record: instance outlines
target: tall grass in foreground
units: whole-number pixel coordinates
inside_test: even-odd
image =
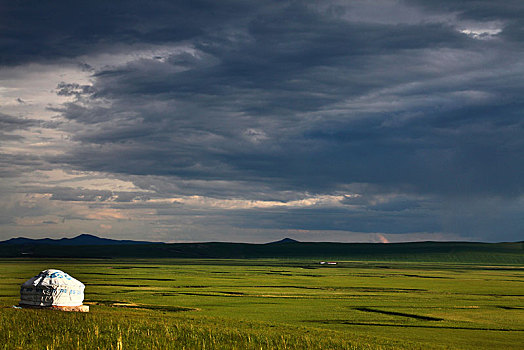
[[[0,347],[4,349],[177,349],[369,349],[396,348],[391,344],[373,344],[351,339],[339,332],[296,328],[274,328],[270,325],[226,321],[215,319],[193,319],[189,317],[174,317],[153,311],[117,310],[113,309],[95,311],[89,314],[69,313],[45,310],[18,310],[3,307],[0,311]]]

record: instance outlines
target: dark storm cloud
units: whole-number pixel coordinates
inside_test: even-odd
[[[272,181],[275,187],[328,192],[345,183],[367,182],[394,186],[411,186],[414,191],[457,194],[494,193],[518,194],[523,192],[522,104],[518,102],[524,83],[511,68],[505,71],[495,63],[503,58],[513,65],[522,47],[499,40],[475,40],[445,23],[388,24],[372,23],[350,23],[322,15],[296,3],[262,15],[248,17],[237,30],[243,34],[232,38],[221,32],[203,34],[190,43],[198,54],[172,54],[164,60],[141,59],[95,73],[95,85],[87,89],[92,95],[88,103],[70,103],[62,111],[66,118],[90,126],[73,133],[82,146],[57,160],[85,169],[140,175],[170,175],[188,179]],[[75,84],[59,86],[59,93],[75,94],[81,88]],[[100,98],[112,100],[111,107],[97,105]],[[462,17],[475,18],[465,10]],[[451,64],[440,62],[439,54]]]
[[[9,178],[18,176],[28,171],[31,171],[35,169],[44,169],[48,166],[46,164],[38,155],[24,154],[14,155],[8,152],[0,152],[0,174],[2,177]],[[41,125],[41,121],[29,118],[22,118],[0,113],[0,143],[8,142],[12,141],[23,142],[25,137],[16,132],[25,130]]]
[[[45,221],[43,221],[42,224],[46,224],[53,225],[57,224],[59,222],[47,220]]]
[[[503,30],[499,35],[508,40],[522,43],[524,36],[524,8],[520,0],[510,0],[498,3],[488,0],[450,1],[442,1],[410,0],[407,2],[431,10],[446,12],[456,13],[460,19],[486,22],[493,21],[503,23]]]
[[[219,210],[210,211],[180,206],[176,208],[165,206],[155,206],[158,216],[164,216],[169,219],[174,216],[190,216],[197,222],[206,226],[216,225],[223,226],[230,225],[237,227],[253,229],[304,230],[330,230],[360,232],[368,233],[381,232],[395,233],[396,234],[414,232],[440,232],[443,224],[433,215],[426,215],[431,212],[426,208],[418,208],[406,209],[401,213],[393,213],[388,210],[378,210],[368,211],[364,207],[351,209],[345,208],[278,208],[264,209],[258,208],[247,210],[230,210],[225,211]]]
[[[430,0],[409,0],[405,2],[443,12],[452,12],[457,13],[459,17],[468,19],[481,20],[485,21],[490,20],[523,20],[524,9],[520,0],[509,0],[499,4],[489,0],[472,0],[454,1],[450,2],[446,1]]]
[[[51,169],[48,163],[44,161],[41,157],[29,154],[19,154],[15,155],[8,153],[0,153],[0,176],[4,178],[12,178],[20,176],[25,173],[30,172],[36,170],[49,170]]]
[[[0,111],[0,130],[4,132],[10,132],[18,130],[27,129],[33,126],[36,126],[40,124],[40,121],[33,119],[16,117],[2,113]]]
[[[62,82],[58,84],[57,89],[57,95],[62,96],[74,96],[79,97],[79,96],[87,94],[92,93],[92,87],[89,85],[82,85],[75,83],[68,83]]]
[[[192,38],[212,29],[235,14],[240,14],[252,7],[243,2],[231,1],[222,1],[218,3],[214,1],[160,1],[148,2],[127,0],[106,2],[97,0],[80,2],[62,1],[26,1],[20,2],[12,1],[3,3],[0,12],[2,27],[2,40],[0,44],[0,63],[13,65],[26,62],[45,61],[76,57],[100,51],[111,50],[113,45],[128,44],[175,42]]]
[[[76,98],[54,110],[66,120],[53,126],[69,134],[76,145],[57,156],[44,157],[54,165],[117,174],[160,197],[197,194],[215,198],[273,199],[288,200],[297,195],[344,194],[356,183],[364,184],[361,198],[344,200],[345,208],[231,212],[227,215],[241,227],[320,229],[399,233],[446,231],[438,204],[458,198],[507,198],[500,205],[508,207],[507,222],[515,222],[519,212],[509,201],[524,194],[524,105],[521,97],[524,90],[523,31],[524,6],[522,2],[456,1],[354,2],[315,3],[305,2],[156,2],[146,5],[141,2],[88,2],[75,9],[70,2],[7,4],[4,10],[6,32],[0,48],[0,63],[9,64],[65,59],[80,60],[92,74],[92,86],[66,80],[57,86],[57,94]],[[53,200],[108,200],[110,193],[77,193],[67,190],[53,194]],[[90,59],[102,53],[128,57],[105,64],[90,65]],[[135,197],[130,194],[112,200],[130,203]],[[405,193],[390,200],[376,199],[381,196]],[[147,48],[162,45],[162,54]],[[218,214],[208,220],[226,220]],[[176,215],[167,207],[166,215]]]
[[[418,232],[438,232],[442,230],[441,224],[432,216],[421,215],[421,212],[403,213],[398,213],[392,214],[385,211],[378,213],[373,213],[353,212],[345,210],[321,209],[295,209],[297,210],[272,211],[257,211],[251,214],[247,213],[244,218],[244,227],[263,228],[269,229],[273,227],[281,229],[327,230],[336,230],[371,233],[374,232],[385,232],[397,234],[401,233]]]
[[[112,197],[113,195],[112,191],[87,190],[83,189],[57,188],[54,188],[52,192],[51,200],[72,201],[84,201],[88,202],[93,201],[106,201]]]
[[[30,186],[25,186],[23,189],[19,187],[14,190],[22,192],[25,190],[33,193],[46,194],[51,195],[50,200],[69,202],[104,202],[127,203],[135,201],[147,201],[149,197],[148,193],[132,191],[125,191],[95,190],[82,188],[62,187],[57,186],[53,187],[49,186],[44,187]]]

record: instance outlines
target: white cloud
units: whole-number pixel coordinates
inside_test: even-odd
[[[475,39],[484,40],[490,39],[502,32],[502,28],[474,28],[476,29],[468,28],[464,28],[466,29],[461,29],[460,32],[469,36]]]
[[[148,191],[140,189],[133,184],[132,182],[119,179],[104,173],[91,171],[67,171],[60,169],[52,169],[54,170],[35,171],[25,182],[25,186],[58,186],[73,187],[79,189],[90,190],[127,191],[133,191],[148,192]]]
[[[182,204],[186,206],[204,209],[220,209],[229,210],[248,209],[271,208],[293,208],[316,207],[341,207],[341,201],[346,197],[343,195],[318,195],[316,196],[307,196],[301,199],[288,201],[272,201],[256,200],[234,199],[219,199],[202,196],[190,196],[153,199],[147,200],[148,203],[161,203]]]
[[[251,142],[256,144],[266,140],[269,138],[263,130],[256,129],[250,128],[246,129],[243,133],[244,138]]]
[[[22,115],[26,117],[48,121],[57,114],[47,108],[51,107],[56,107],[74,98],[70,96],[60,96],[56,94],[56,87],[61,82],[73,82],[81,84],[91,84],[90,74],[82,70],[77,64],[71,63],[65,63],[63,64],[28,64],[15,67],[8,67],[0,68],[0,103],[3,113],[15,115]],[[20,104],[19,99],[25,102]]]
[[[192,44],[186,43],[177,43],[179,44],[161,45],[117,45],[106,51],[94,54],[81,56],[77,59],[84,62],[96,71],[118,68],[144,60],[152,61],[151,64],[155,61],[162,63],[169,61],[172,63],[173,72],[180,72],[190,69],[183,64],[177,65],[177,57],[181,61],[183,57],[190,57],[196,61],[214,63],[213,57],[196,48]]]

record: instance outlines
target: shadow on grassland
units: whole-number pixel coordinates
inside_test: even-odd
[[[433,317],[421,315],[412,314],[399,312],[381,310],[364,307],[360,307],[358,308],[353,308],[356,310],[366,312],[376,313],[388,315],[399,316],[411,318],[420,320],[433,321],[442,321],[445,319]]]
[[[119,301],[109,300],[93,300],[86,302],[86,304],[95,305],[101,305],[111,307],[123,308],[152,310],[161,311],[175,312],[190,311],[195,311],[200,309],[195,308],[183,307],[176,306],[156,305],[149,305],[132,303]]]
[[[440,329],[467,330],[486,331],[518,332],[524,332],[524,329],[517,329],[495,328],[470,327],[456,326],[450,326],[428,325],[413,325],[401,324],[379,323],[374,323],[356,322],[340,320],[304,320],[308,322],[326,324],[354,325],[357,326],[374,326],[387,327],[410,328],[417,328]]]

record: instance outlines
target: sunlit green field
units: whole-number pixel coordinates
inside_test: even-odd
[[[466,349],[522,349],[524,342],[524,267],[515,265],[485,266],[472,264],[377,262],[340,262],[335,266],[326,266],[310,260],[198,260],[192,259],[170,260],[26,260],[4,259],[0,261],[0,346],[6,349],[99,348],[185,348],[262,349],[269,348],[378,349],[382,348],[415,349],[439,348]],[[92,308],[89,314],[70,313],[44,310],[23,310],[11,308],[18,303],[20,283],[48,268],[60,268],[86,284],[86,303]]]

